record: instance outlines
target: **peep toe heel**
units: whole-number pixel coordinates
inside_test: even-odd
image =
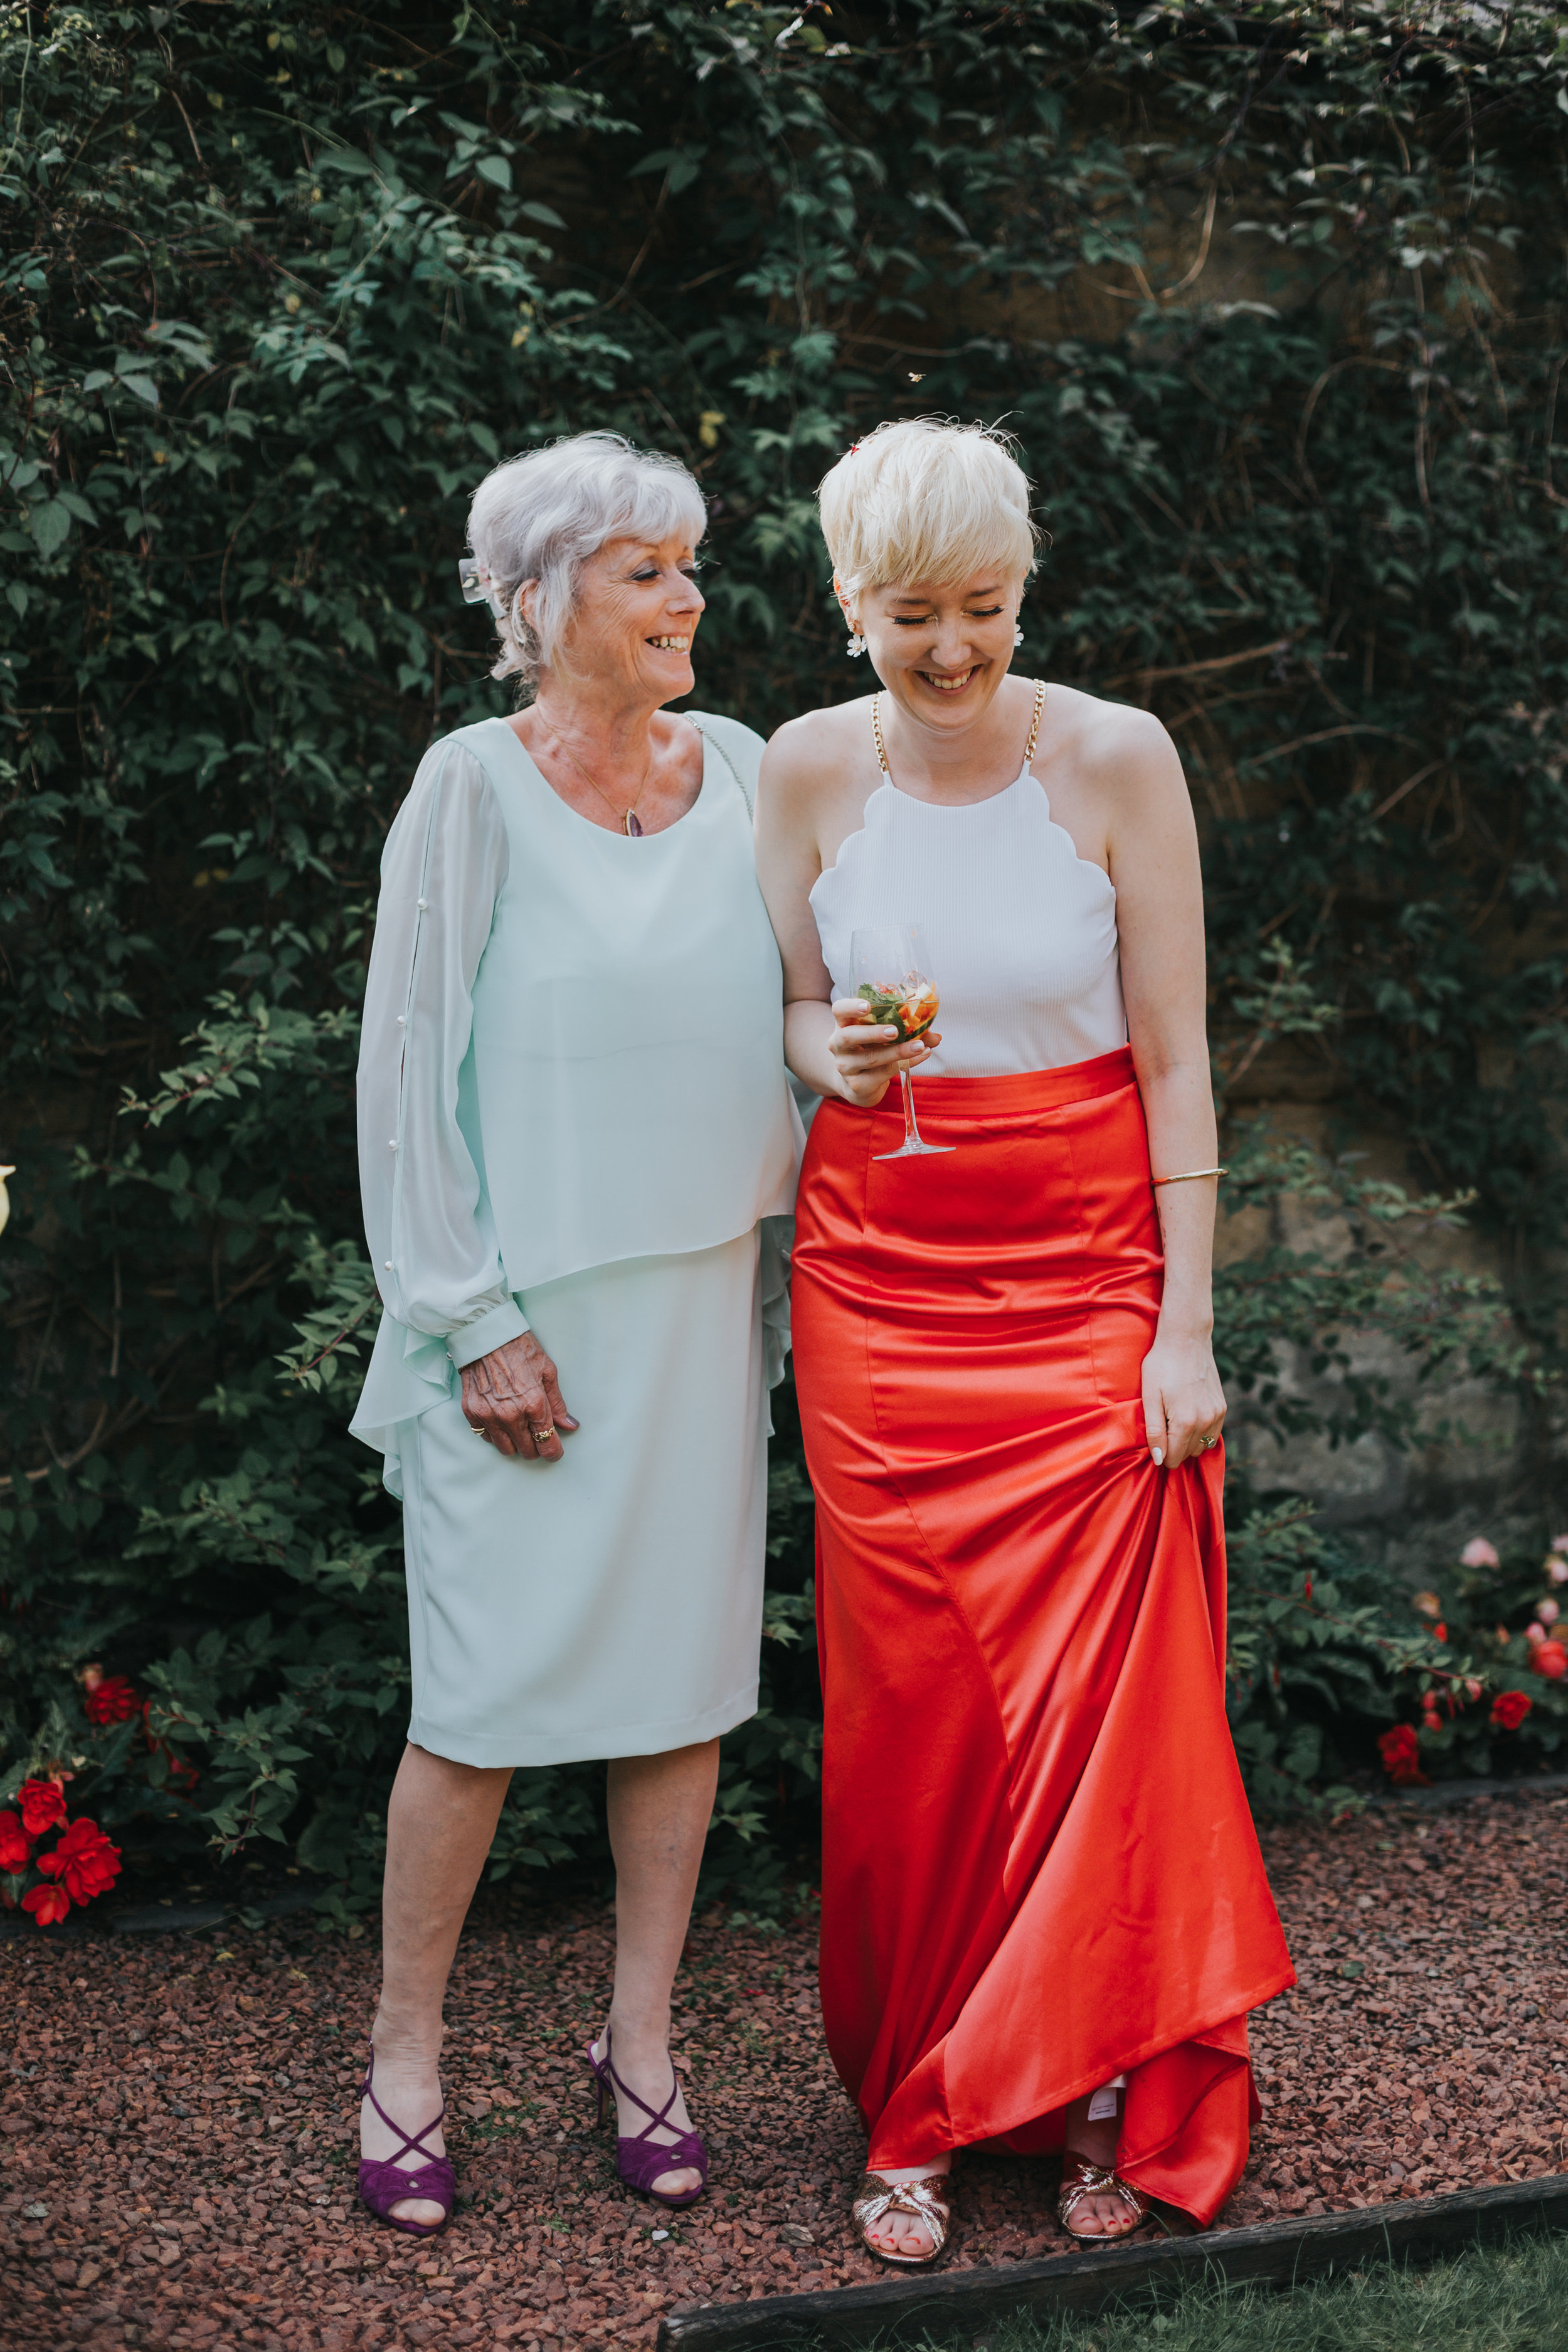
[[[373,2050],[361,2092],[362,2099],[368,2098],[377,2116],[403,2142],[392,2158],[382,2159],[361,2158],[358,2169],[358,2192],[361,2200],[375,2216],[398,2231],[423,2237],[437,2234],[447,2223],[456,2199],[455,2169],[447,2156],[435,2156],[423,2143],[445,2120],[445,2102],[435,2119],[416,2135],[408,2135],[384,2112],[372,2088],[374,2053]],[[436,2203],[443,2209],[441,2221],[428,2224],[395,2215],[390,2209],[409,2199]],[[413,2168],[404,2168],[398,2159],[413,2151],[425,2160]]]
[[[696,2131],[679,2133],[670,2143],[656,2143],[650,2135],[658,2128],[676,2129],[667,2119],[679,2094],[679,2083],[672,2064],[672,2088],[662,2108],[655,2110],[622,2081],[611,2063],[609,2034],[606,2031],[605,2057],[596,2058],[591,2042],[584,2053],[598,2095],[597,2123],[603,2127],[607,2098],[619,2123],[614,2102],[616,2092],[647,2115],[650,2122],[637,2135],[616,2135],[616,2173],[626,2185],[668,2207],[681,2208],[695,2202],[705,2191],[709,2161],[705,2143]],[[688,2169],[696,2170],[700,2177],[697,2188],[675,2195],[652,2186],[665,2173]]]

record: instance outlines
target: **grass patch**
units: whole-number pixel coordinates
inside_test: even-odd
[[[972,2327],[942,2339],[945,2352],[974,2347],[988,2352],[1568,2352],[1568,2237],[1522,2238],[1511,2248],[1471,2252],[1450,2263],[1421,2270],[1378,2266],[1284,2293],[1251,2287],[1197,2286],[1156,2306],[1130,2306],[1095,2317],[1043,2321],[1020,2314],[1016,2319]]]

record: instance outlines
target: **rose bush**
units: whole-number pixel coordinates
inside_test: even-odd
[[[1568,1677],[1568,1645],[1550,1630],[1558,1623],[1562,1610],[1551,1589],[1568,1580],[1560,1538],[1537,1566],[1506,1559],[1489,1539],[1477,1536],[1463,1547],[1447,1601],[1436,1589],[1413,1593],[1412,1607],[1432,1643],[1443,1645],[1409,1675],[1421,1727],[1405,1727],[1425,1762],[1440,1772],[1488,1773],[1541,1768],[1568,1736],[1568,1693],[1556,1688]],[[1389,1734],[1378,1744],[1390,1777],[1397,1781],[1410,1764],[1404,1741],[1391,1748]],[[1531,1674],[1548,1685],[1533,1695],[1519,1685]],[[1498,1734],[1510,1735],[1506,1748],[1493,1745]]]
[[[55,1780],[29,1779],[19,1791],[20,1812],[0,1811],[0,1906],[26,1910],[40,1927],[54,1924],[68,1916],[73,1905],[84,1906],[110,1888],[121,1868],[121,1852],[94,1820],[83,1815],[69,1822],[63,1788]],[[39,1841],[63,1825],[63,1832],[50,1848],[40,1850]],[[30,1887],[25,1884],[28,1869],[36,1869],[39,1877]]]

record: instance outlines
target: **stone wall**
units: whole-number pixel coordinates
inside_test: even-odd
[[[1300,1496],[1414,1587],[1430,1583],[1472,1536],[1484,1533],[1500,1547],[1531,1549],[1542,1540],[1543,1515],[1568,1525],[1568,1414],[1561,1402],[1535,1402],[1516,1384],[1444,1372],[1422,1382],[1414,1359],[1382,1332],[1368,1329],[1353,1340],[1349,1352],[1357,1372],[1386,1380],[1391,1396],[1415,1407],[1416,1441],[1405,1448],[1370,1429],[1347,1444],[1310,1434],[1279,1443],[1241,1395],[1234,1397],[1227,1442],[1231,1454],[1266,1496]],[[1415,1194],[1433,1189],[1431,1171],[1415,1167],[1397,1133],[1367,1120],[1304,1070],[1298,1088],[1268,1089],[1284,1076],[1279,1055],[1258,1093],[1231,1107],[1225,1139],[1232,1143],[1242,1125],[1266,1119],[1271,1134],[1331,1158],[1354,1152],[1359,1174],[1397,1182]],[[1215,1259],[1222,1266],[1272,1246],[1341,1261],[1354,1245],[1347,1219],[1328,1208],[1285,1194],[1268,1210],[1221,1211]],[[1417,1267],[1506,1280],[1517,1276],[1499,1241],[1468,1222],[1427,1230],[1405,1246]],[[1306,1349],[1283,1348],[1276,1360],[1283,1392],[1324,1408],[1331,1402],[1331,1381],[1314,1375]]]

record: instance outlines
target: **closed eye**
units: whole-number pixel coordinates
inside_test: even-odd
[[[934,613],[921,616],[894,615],[895,625],[922,627],[931,625],[938,617]],[[998,607],[967,611],[961,616],[977,619],[986,619],[999,616],[1004,608]]]

